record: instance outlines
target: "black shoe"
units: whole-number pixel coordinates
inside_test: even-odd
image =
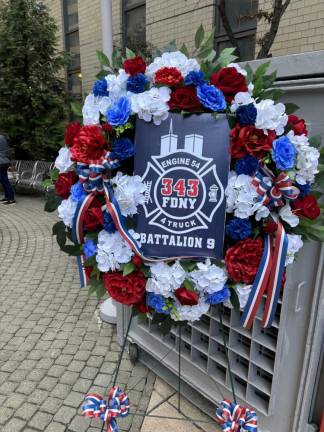
[[[4,201],[3,205],[15,205],[16,203],[16,201],[15,200],[9,201],[9,200],[5,202]]]
[[[8,201],[8,199],[4,197],[5,198],[0,199],[0,202],[3,203]]]

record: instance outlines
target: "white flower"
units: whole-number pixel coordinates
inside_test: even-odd
[[[150,292],[154,292],[156,294],[160,294],[166,297],[170,296],[174,290],[180,288],[185,278],[186,273],[185,272],[178,261],[174,265],[170,266],[163,262],[156,263],[150,266],[151,274],[151,278],[148,279],[146,286],[146,290]]]
[[[205,263],[201,262],[197,263],[198,270],[193,270],[190,274],[191,279],[194,281],[196,289],[201,292],[211,294],[218,291],[222,290],[227,279],[227,275],[224,269],[213,264],[212,265],[208,258]]]
[[[73,201],[70,196],[69,198],[62,201],[58,208],[58,214],[59,218],[61,218],[66,226],[72,228],[73,223],[73,219],[76,211],[77,206],[77,202]]]
[[[235,96],[231,106],[231,108],[230,106],[231,112],[236,112],[236,111],[238,107],[243,105],[247,105],[251,103],[254,103],[255,101],[254,99],[249,92],[238,92]]]
[[[114,188],[115,196],[118,202],[123,216],[133,215],[137,213],[137,207],[139,204],[143,204],[145,200],[144,193],[146,190],[146,186],[142,182],[141,177],[137,175],[133,176],[124,175],[119,171],[116,176],[112,179],[112,183],[116,185]]]
[[[191,71],[199,71],[200,67],[196,59],[188,59],[184,54],[179,51],[174,52],[169,52],[163,53],[161,57],[156,57],[153,62],[147,67],[146,72],[149,78],[153,78],[154,74],[160,69],[164,67],[174,67],[178,69],[181,73],[184,78],[185,78],[187,74]]]
[[[287,133],[287,136],[292,144],[294,144],[297,150],[305,146],[309,146],[309,143],[308,138],[305,134],[299,135],[295,135],[293,130],[292,132],[292,130]]]
[[[107,110],[111,107],[112,103],[112,99],[110,97],[104,96],[106,97],[102,97],[99,102],[99,110],[101,114],[106,115]]]
[[[198,304],[193,306],[182,305],[177,301],[175,301],[176,311],[175,313],[171,311],[171,316],[173,320],[178,321],[196,321],[200,319],[202,315],[207,313],[209,309],[209,304],[207,304],[203,298],[200,298]]]
[[[279,214],[280,218],[286,222],[292,227],[296,227],[299,223],[299,219],[297,216],[293,214],[290,206],[288,202],[285,206],[280,209]]]
[[[99,232],[97,250],[96,260],[98,265],[98,269],[103,272],[118,270],[120,268],[120,264],[127,263],[129,262],[134,254],[131,248],[121,236],[118,231],[113,233],[109,233],[104,230]],[[139,235],[130,229],[131,235],[137,240],[139,239]]]
[[[247,75],[246,69],[245,71],[238,63],[231,63],[226,66],[228,67],[232,67],[236,69],[237,71],[237,72],[246,77]]]
[[[284,132],[284,128],[288,121],[288,117],[285,113],[285,105],[282,103],[275,104],[273,100],[267,99],[256,104],[257,114],[255,126],[259,129],[263,129],[266,134],[268,130],[275,130],[278,135],[282,135]]]
[[[248,84],[248,91],[251,95],[252,93],[253,95],[254,85],[252,82]]]
[[[73,163],[71,160],[71,155],[70,151],[68,147],[62,147],[59,151],[59,153],[55,161],[54,166],[54,167],[58,169],[60,173],[66,173]]]
[[[124,69],[120,69],[118,75],[110,74],[105,77],[105,78],[107,82],[107,89],[109,92],[109,97],[110,97],[113,102],[123,96],[126,96],[127,79],[128,79],[130,75],[126,73]]]
[[[100,112],[99,107],[99,103],[101,99],[100,97],[96,97],[91,92],[86,98],[83,107],[82,111],[83,117],[83,124],[86,125],[95,125],[99,124]]]
[[[246,306],[252,287],[252,285],[236,284],[236,285],[234,288],[237,294],[239,299],[240,307],[243,308]]]
[[[285,265],[286,266],[293,263],[294,261],[295,254],[303,247],[303,242],[300,235],[287,234],[288,238],[288,247]]]
[[[167,102],[170,100],[170,96],[171,90],[167,87],[161,87],[159,88],[153,88],[149,90],[142,93],[138,94],[131,93],[131,104],[132,110],[136,115],[137,113],[139,118],[145,120],[143,121],[149,122],[153,119],[154,125],[160,125],[162,121],[168,117],[169,113],[169,106]]]

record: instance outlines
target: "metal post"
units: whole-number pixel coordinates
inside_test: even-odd
[[[101,10],[102,32],[102,48],[103,52],[107,55],[109,59],[111,59],[113,48],[113,38],[112,15],[112,0],[101,0]]]

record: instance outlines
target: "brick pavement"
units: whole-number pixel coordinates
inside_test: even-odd
[[[41,197],[18,197],[18,205],[11,207],[0,206],[0,431],[5,432],[35,431],[56,432],[94,432],[102,429],[99,420],[90,420],[80,416],[80,407],[85,393],[94,391],[104,395],[113,375],[119,351],[114,327],[101,322],[98,313],[98,303],[94,297],[88,298],[86,290],[80,288],[75,259],[61,253],[51,233],[51,227],[56,217],[43,211],[44,202]],[[132,410],[146,410],[155,376],[140,364],[133,365],[126,356],[122,363],[118,383],[125,386],[132,403]],[[118,421],[121,430],[135,432],[141,428],[142,417],[129,417]]]

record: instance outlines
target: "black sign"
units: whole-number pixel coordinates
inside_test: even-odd
[[[146,187],[145,202],[139,209],[137,231],[140,235],[144,255],[156,257],[177,257],[184,256],[207,257],[222,257],[223,249],[225,210],[225,189],[228,181],[229,163],[229,126],[225,115],[219,115],[216,120],[211,114],[192,115],[184,118],[181,114],[173,113],[159,126],[137,119],[136,128],[136,139],[135,174],[140,175]]]

